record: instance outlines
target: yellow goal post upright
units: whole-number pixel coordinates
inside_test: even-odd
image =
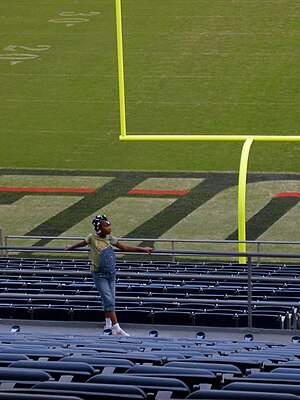
[[[238,187],[238,251],[244,254],[247,250],[246,245],[246,190],[248,162],[250,151],[253,142],[300,142],[300,136],[285,136],[263,135],[248,136],[246,135],[174,135],[170,134],[156,135],[137,135],[131,134],[127,135],[126,126],[125,86],[124,71],[123,42],[122,15],[121,0],[115,0],[116,24],[117,45],[118,65],[119,102],[120,126],[120,132],[119,139],[123,141],[197,141],[201,142],[208,141],[223,141],[231,142],[235,141],[243,142],[243,145],[240,160]],[[243,256],[238,259],[241,264],[246,264],[247,258]]]

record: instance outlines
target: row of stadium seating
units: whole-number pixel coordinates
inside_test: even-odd
[[[243,265],[228,263],[163,262],[119,261],[117,267],[117,308],[120,321],[139,323],[192,325],[199,326],[213,326],[246,327],[248,323],[248,285],[247,268]],[[0,261],[1,278],[0,283],[0,318],[41,319],[59,319],[81,321],[98,321],[103,319],[98,293],[95,289],[89,270],[91,262],[65,259],[10,258],[2,257]],[[300,281],[298,275],[297,265],[268,264],[252,266],[253,276],[251,291],[253,301],[252,318],[253,327],[286,329],[297,328],[299,316],[298,302]]]
[[[298,342],[287,344],[271,341],[256,341],[240,340],[185,338],[134,337],[100,336],[74,333],[70,334],[53,334],[31,333],[24,334],[18,333],[0,334],[0,399],[51,400],[93,400],[126,398],[135,400],[190,399],[287,400],[300,399],[300,346]]]

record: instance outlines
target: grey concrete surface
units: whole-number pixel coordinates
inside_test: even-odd
[[[245,334],[250,333],[254,336],[254,340],[259,341],[271,341],[288,344],[294,336],[300,336],[300,330],[272,330],[262,329],[220,328],[187,326],[161,325],[154,325],[120,324],[122,328],[132,336],[148,337],[150,331],[157,330],[159,337],[166,338],[196,338],[197,332],[204,332],[207,339],[219,339],[240,340],[244,339]],[[37,321],[0,319],[0,334],[9,333],[13,325],[20,325],[20,333],[27,334],[25,333],[72,334],[102,335],[103,332],[104,322],[97,323],[93,322],[77,322],[55,321]]]

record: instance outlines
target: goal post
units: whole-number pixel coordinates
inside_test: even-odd
[[[197,141],[201,142],[210,141],[243,142],[243,146],[240,160],[238,190],[238,251],[244,254],[247,250],[246,245],[246,189],[247,179],[248,161],[251,147],[254,142],[300,142],[300,136],[255,135],[251,136],[247,135],[190,135],[154,134],[144,135],[127,134],[126,125],[125,83],[124,72],[123,39],[121,0],[115,0],[116,24],[118,67],[119,101],[120,131],[119,141],[140,141],[157,141],[161,142],[172,141]],[[246,257],[240,257],[238,261],[242,264],[246,264]]]

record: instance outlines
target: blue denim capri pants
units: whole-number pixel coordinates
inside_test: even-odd
[[[109,273],[92,272],[92,276],[96,287],[99,293],[101,298],[104,311],[115,311],[115,292],[116,280],[116,276],[115,272]]]

